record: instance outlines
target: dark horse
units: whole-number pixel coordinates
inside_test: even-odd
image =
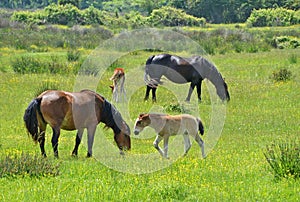
[[[229,101],[230,97],[226,83],[217,69],[214,65],[204,58],[200,56],[196,56],[189,58],[183,58],[178,56],[167,54],[161,54],[157,55],[154,55],[148,58],[146,62],[145,73],[145,81],[147,85],[145,100],[148,100],[150,90],[152,90],[152,98],[155,102],[156,98],[155,92],[157,85],[161,83],[160,80],[163,75],[172,82],[181,84],[190,82],[191,83],[186,101],[190,101],[191,95],[196,85],[197,88],[198,100],[201,101],[201,87],[203,79],[208,79],[215,86],[217,93],[221,100],[225,101]]]
[[[83,90],[79,92],[72,93],[63,91],[49,90],[42,93],[30,103],[24,114],[24,119],[26,127],[35,142],[39,142],[42,155],[46,157],[44,145],[45,143],[45,135],[46,125],[49,124],[52,128],[53,132],[52,141],[52,145],[54,152],[54,156],[58,157],[58,137],[59,139],[61,129],[68,130],[77,130],[75,145],[72,155],[77,156],[78,151],[78,147],[81,141],[84,129],[87,128],[88,138],[88,148],[87,157],[91,157],[95,131],[97,126],[100,122],[105,123],[107,127],[112,128],[114,135],[114,139],[118,146],[122,155],[124,150],[129,150],[131,146],[130,141],[130,129],[118,111],[103,97],[95,92],[88,90]]]

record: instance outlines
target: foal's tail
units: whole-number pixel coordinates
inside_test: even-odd
[[[24,122],[28,132],[32,135],[33,140],[36,142],[38,139],[38,121],[37,114],[38,112],[41,116],[40,107],[40,106],[42,98],[35,98],[35,99],[31,101],[31,102],[28,106],[23,117]]]
[[[198,129],[201,135],[205,134],[204,133],[204,127],[202,121],[198,118],[196,118],[198,123],[198,127],[200,127]]]

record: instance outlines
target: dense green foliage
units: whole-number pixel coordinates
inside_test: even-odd
[[[282,8],[278,8],[274,9],[264,9],[256,10],[252,11],[251,16],[247,19],[247,23],[251,26],[259,27],[270,26],[287,26],[300,23],[300,18],[297,17],[299,16],[295,16],[295,11]]]
[[[5,0],[0,2],[0,7],[15,9],[30,9],[43,8],[50,5],[52,3],[60,3],[60,5],[64,5],[70,3],[80,9],[84,9],[92,6],[98,9],[106,11],[110,13],[117,13],[123,15],[130,13],[131,11],[135,11],[147,16],[151,15],[153,10],[166,6],[171,6],[175,8],[184,10],[186,13],[194,16],[200,18],[204,17],[208,22],[215,23],[224,23],[245,22],[250,15],[253,9],[259,9],[276,8],[281,7],[293,10],[298,10],[300,7],[300,2],[297,0],[274,0],[254,1],[234,0],[229,1],[225,0],[196,0],[192,1],[180,0],[157,0],[153,1],[143,0],[99,0],[95,1],[83,0],[62,0],[57,2],[57,0]]]

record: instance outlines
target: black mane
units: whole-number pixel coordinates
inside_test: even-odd
[[[108,127],[112,128],[115,134],[119,134],[121,131],[120,126],[121,128],[123,119],[119,111],[109,102],[105,99],[104,100],[103,107],[102,111],[101,122],[105,123]]]

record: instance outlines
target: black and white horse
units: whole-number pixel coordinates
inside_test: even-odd
[[[155,92],[158,84],[162,84],[160,80],[163,75],[172,82],[181,84],[186,83],[191,83],[188,94],[185,101],[190,101],[191,95],[196,85],[197,88],[198,100],[201,101],[201,87],[203,79],[207,79],[215,86],[217,94],[222,101],[229,101],[230,97],[227,85],[225,81],[220,73],[214,65],[204,58],[200,56],[196,56],[189,58],[183,58],[178,56],[167,54],[161,54],[157,55],[154,55],[148,58],[146,62],[145,73],[145,81],[147,85],[145,100],[149,99],[149,94],[152,89],[152,98],[155,102],[156,98]]]

